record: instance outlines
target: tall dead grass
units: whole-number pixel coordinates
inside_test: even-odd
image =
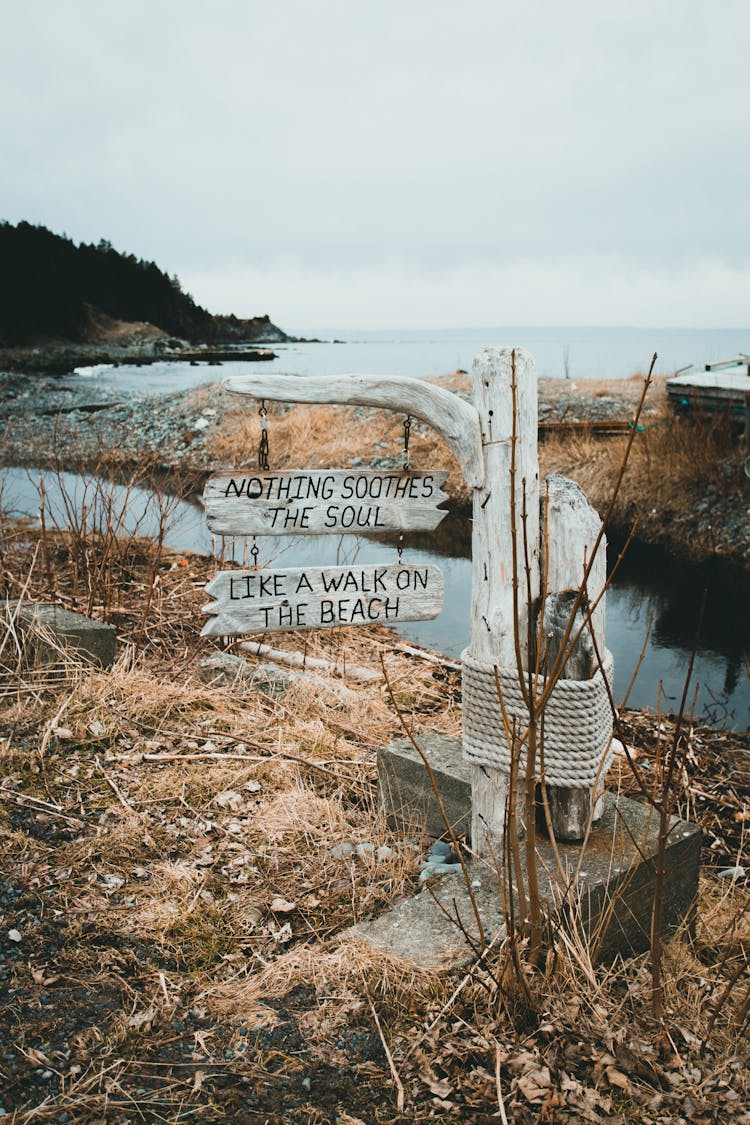
[[[712,552],[721,536],[721,526],[699,517],[709,497],[714,503],[726,500],[743,503],[742,456],[730,416],[691,416],[675,414],[665,403],[657,420],[646,422],[641,432],[636,435],[627,470],[612,513],[612,525],[621,530],[639,520],[638,534],[651,541],[668,541],[687,557],[704,557]],[[598,512],[605,509],[621,459],[625,438],[603,440],[587,433],[552,437],[540,446],[540,473],[561,472],[579,483]]]

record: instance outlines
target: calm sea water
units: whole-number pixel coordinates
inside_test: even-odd
[[[446,374],[461,368],[470,371],[473,358],[483,346],[511,345],[524,347],[534,356],[540,375],[588,379],[627,377],[647,370],[654,352],[658,352],[656,374],[672,374],[683,367],[734,358],[742,352],[750,352],[750,329],[669,329],[560,327],[530,328],[503,326],[460,330],[331,333],[340,343],[295,344],[273,345],[279,357],[263,365],[264,370],[307,375],[354,373],[396,374],[422,376]],[[247,364],[226,362],[219,366],[158,363],[145,368],[127,367],[89,369],[89,378],[124,389],[167,393],[247,371]]]

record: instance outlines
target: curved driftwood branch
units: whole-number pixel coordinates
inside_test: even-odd
[[[259,374],[226,378],[222,384],[230,392],[272,401],[373,406],[410,414],[433,427],[446,442],[459,463],[468,487],[479,488],[484,482],[484,466],[479,416],[476,408],[454,393],[419,379],[388,375],[353,374],[309,377],[286,374]]]

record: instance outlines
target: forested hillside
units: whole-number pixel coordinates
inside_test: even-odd
[[[248,321],[226,316],[215,317],[182,291],[177,277],[170,277],[155,264],[117,251],[106,241],[77,245],[69,238],[55,234],[43,227],[21,222],[16,226],[0,222],[0,341],[7,345],[26,344],[54,337],[78,341],[88,340],[96,310],[123,321],[147,321],[166,332],[191,341],[249,340],[263,337],[267,328],[275,340],[285,336],[264,317]]]

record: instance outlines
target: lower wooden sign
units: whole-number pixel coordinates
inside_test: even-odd
[[[442,609],[444,586],[442,570],[433,565],[394,564],[386,566],[356,566],[321,568],[300,568],[222,571],[205,586],[206,593],[214,599],[202,608],[210,616],[200,633],[205,636],[229,636],[241,634],[430,619],[436,617]]]

